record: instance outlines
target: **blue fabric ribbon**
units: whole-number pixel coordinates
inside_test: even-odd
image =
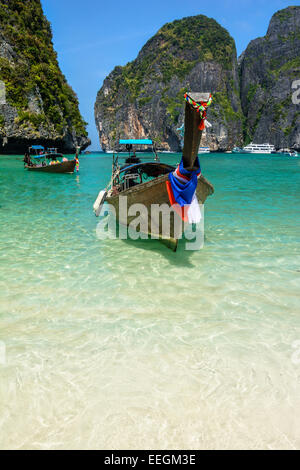
[[[176,172],[169,174],[169,178],[171,185],[174,197],[177,203],[182,207],[186,205],[190,205],[193,199],[198,183],[198,177],[201,173],[201,169],[199,159],[198,157],[194,165],[199,166],[199,169],[193,171],[189,171],[184,168],[182,159],[179,166],[179,170],[180,174],[190,179],[186,183],[179,181],[176,177]]]

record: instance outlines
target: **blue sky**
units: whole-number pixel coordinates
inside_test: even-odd
[[[188,16],[203,14],[215,19],[230,32],[236,42],[238,55],[244,50],[252,39],[265,35],[271,16],[278,10],[291,5],[300,5],[300,2],[293,2],[282,0],[211,0],[207,1],[185,0],[151,0],[147,2],[140,0],[42,0],[44,11],[52,25],[54,44],[62,71],[78,96],[82,115],[89,124],[88,129],[92,144],[91,149],[96,150],[100,148],[98,137],[94,121],[94,104],[97,92],[102,85],[104,79],[113,69],[117,65],[123,65],[135,58],[141,48],[150,37],[158,31],[165,23]]]

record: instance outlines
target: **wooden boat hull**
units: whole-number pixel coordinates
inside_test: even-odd
[[[129,215],[129,208],[136,204],[141,204],[147,208],[147,221],[140,226],[149,228],[146,230],[139,230],[153,238],[158,238],[170,248],[176,251],[178,243],[178,239],[182,237],[184,227],[180,216],[174,211],[170,219],[170,227],[166,232],[161,216],[158,220],[153,218],[151,211],[153,205],[164,205],[170,206],[166,183],[168,179],[168,175],[164,175],[142,184],[140,184],[115,195],[108,196],[106,201],[113,206],[116,212],[117,221],[123,225],[129,226],[138,215]],[[208,196],[214,194],[214,187],[201,175],[198,180],[197,197],[200,204],[204,204]],[[127,211],[120,207],[120,196],[127,197]]]
[[[57,173],[55,174],[62,173],[67,173],[71,174],[74,173],[76,162],[75,160],[71,160],[73,161],[69,161],[56,164],[52,165],[48,165],[43,167],[35,167],[27,166],[28,171],[42,172],[51,173]]]
[[[145,164],[120,167],[117,160],[113,158],[113,172],[111,181],[104,192],[100,193],[94,205],[95,215],[100,215],[105,193],[106,201],[110,204],[113,213],[120,224],[129,227],[129,238],[135,238],[141,235],[147,235],[140,238],[160,239],[170,248],[176,251],[179,239],[185,234],[189,238],[186,229],[188,224],[181,219],[189,220],[191,214],[182,214],[182,209],[178,204],[170,206],[169,189],[168,183],[169,175],[176,168],[162,168],[162,164],[157,164],[157,174],[153,173],[152,168],[147,169]],[[185,116],[184,149],[183,147],[182,163],[184,170],[192,177],[199,172],[198,154],[202,133],[205,128],[206,112],[212,101],[212,96],[208,93],[190,93],[184,95],[186,103]],[[208,196],[214,193],[214,188],[204,177],[200,175],[196,192],[199,203],[204,204]],[[186,208],[192,211],[192,220],[202,221],[197,211],[197,207]],[[144,174],[148,177],[155,177],[150,182],[141,183]],[[111,188],[107,194],[107,188]]]

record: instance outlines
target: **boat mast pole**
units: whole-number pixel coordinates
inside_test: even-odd
[[[185,169],[192,171],[194,167],[195,162],[198,156],[199,148],[203,132],[199,128],[201,121],[201,114],[190,104],[186,101],[185,112],[185,132],[184,139],[183,160],[183,164]],[[191,99],[197,103],[204,102],[208,102],[210,95],[209,93],[197,93],[191,92],[187,94]]]

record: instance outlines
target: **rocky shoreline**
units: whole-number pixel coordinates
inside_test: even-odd
[[[5,124],[0,131],[0,154],[22,154],[32,145],[38,144],[46,147],[54,147],[59,148],[62,153],[75,153],[77,146],[80,146],[82,150],[85,150],[91,143],[88,137],[79,135],[70,129],[66,129],[63,136],[56,134],[54,127],[51,129],[40,126],[38,130],[36,129],[29,122],[24,125],[18,125],[18,114],[17,109],[8,104],[2,104],[0,107],[0,116],[3,116]]]

